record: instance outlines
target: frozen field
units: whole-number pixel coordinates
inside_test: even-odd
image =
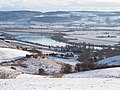
[[[68,38],[77,39],[79,40],[69,40],[69,42],[76,42],[78,43],[83,42],[95,44],[99,45],[103,45],[103,44],[107,45],[111,45],[118,44],[118,43],[120,40],[120,31],[75,31],[71,32],[61,32],[66,34],[68,35],[63,37]],[[5,32],[12,35],[14,35],[14,37],[20,40],[27,41],[31,42],[38,43],[45,45],[61,46],[65,46],[67,44],[63,42],[59,42],[52,39],[51,38],[50,36],[43,36],[38,33],[33,33],[17,32]],[[100,36],[105,36],[105,38],[97,38]],[[115,36],[113,37],[108,37],[110,36]]]
[[[70,38],[79,39],[77,40],[70,40],[70,42],[75,42],[79,43],[80,42],[86,42],[87,43],[98,44],[96,45],[101,44],[99,45],[103,44],[108,45],[112,45],[117,44],[120,40],[120,31],[76,31],[72,32],[67,32],[65,33],[69,36],[63,36],[66,38]],[[106,38],[96,38],[99,36],[106,36]],[[116,36],[114,38],[110,38],[109,36]]]

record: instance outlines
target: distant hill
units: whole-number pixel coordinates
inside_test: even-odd
[[[0,14],[0,20],[3,21],[7,20],[10,21],[21,19],[26,18],[31,18],[36,15],[40,15],[41,13],[42,12],[29,11],[1,11]]]
[[[44,12],[46,13],[35,11],[0,11],[0,22],[7,22],[22,23],[29,23],[27,24],[35,22],[50,23],[54,23],[69,22],[76,22],[87,23],[85,22],[100,24],[105,23],[109,21],[117,23],[120,23],[120,12],[107,12],[91,11],[64,11],[48,12]]]

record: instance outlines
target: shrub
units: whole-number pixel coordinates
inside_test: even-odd
[[[72,71],[72,65],[67,64],[63,64],[65,65],[62,65],[62,70],[61,68],[62,73],[71,73]]]
[[[33,55],[33,58],[37,59],[38,57],[38,55]]]
[[[75,70],[79,72],[82,71],[82,68],[80,63],[77,63],[75,67]]]
[[[23,68],[28,68],[28,65],[26,64],[18,63],[18,66],[25,67]]]
[[[44,75],[45,73],[44,69],[40,68],[38,71],[38,75]]]
[[[62,78],[64,74],[62,73],[58,74],[53,75],[52,79],[53,78]]]
[[[16,68],[14,67],[9,67],[12,69],[16,70]]]
[[[88,60],[86,61],[85,61],[82,63],[80,63],[76,64],[75,70],[79,72],[79,71],[88,70],[94,69],[96,66],[96,65]]]
[[[26,54],[26,58],[31,58],[32,55],[30,55]]]
[[[23,48],[22,49],[22,50],[27,51],[27,47]]]

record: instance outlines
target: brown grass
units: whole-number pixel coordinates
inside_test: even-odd
[[[58,74],[56,74],[51,77],[53,78],[62,78],[64,74],[62,73]]]

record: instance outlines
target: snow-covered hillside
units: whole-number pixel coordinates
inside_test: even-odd
[[[15,49],[5,48],[0,48],[0,62],[11,61],[21,58],[26,56],[26,54],[31,54],[29,52]]]
[[[120,56],[116,56],[112,57],[106,58],[97,62],[96,64],[101,65],[111,66],[114,65],[120,65]]]
[[[62,78],[52,78],[49,76],[32,75],[26,74],[21,74],[17,76],[15,70],[11,70],[6,68],[2,68],[0,71],[1,72],[3,73],[5,70],[6,75],[12,75],[8,73],[11,72],[13,77],[11,78],[17,77],[14,79],[0,79],[0,90],[119,90],[120,86],[120,78],[119,80],[120,74],[120,68],[103,69],[90,71],[83,72],[71,74],[64,75],[64,77]]]
[[[115,68],[101,69],[95,70],[87,71],[76,73],[68,74],[64,75],[64,78],[120,78],[120,66],[119,68]]]
[[[12,66],[17,69],[16,70],[26,73],[31,74],[38,74],[39,69],[42,69],[46,72],[44,73],[51,74],[60,73],[62,66],[62,65],[58,63],[51,59],[45,58],[44,59],[40,58],[36,59],[32,58],[28,59],[30,60],[18,61],[13,64],[17,63],[21,63],[27,66],[27,68],[19,66]]]
[[[21,72],[19,72],[15,70],[7,68],[8,67],[1,67],[0,65],[0,79],[8,79],[15,78],[19,75],[23,73]]]

